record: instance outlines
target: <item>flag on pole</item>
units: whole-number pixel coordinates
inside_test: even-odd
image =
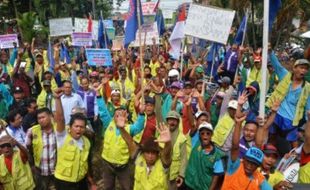
[[[281,0],[270,0],[269,3],[269,31],[273,30],[272,29],[272,26],[279,10],[281,8],[282,4]]]
[[[155,20],[156,21],[158,30],[159,36],[162,36],[164,34],[165,30],[165,23],[163,15],[161,11],[159,11],[156,13]]]
[[[106,44],[105,41],[105,36],[104,36],[105,34],[104,29],[104,25],[103,20],[101,15],[99,18],[98,36],[98,40],[99,48],[107,48],[105,44]]]
[[[239,27],[236,35],[234,41],[235,44],[241,45],[244,38],[244,36],[246,33],[247,19],[248,21],[247,16],[246,14],[243,18],[241,23]]]
[[[157,12],[159,9],[160,0],[158,0],[156,3],[156,4],[153,11],[154,13],[158,13]]]
[[[182,39],[185,37],[184,31],[185,27],[186,13],[186,8],[184,4],[179,15],[176,23],[172,33],[169,39],[169,41],[171,48],[169,51],[169,54],[175,59],[179,60],[181,48]]]
[[[141,24],[141,25],[143,24],[143,20],[142,9],[140,0],[135,0],[130,0],[129,3],[129,11],[127,15],[125,26],[125,37],[124,42],[126,49],[130,43],[135,40],[136,40],[136,33],[139,27],[138,24],[138,9],[139,8]],[[138,1],[139,1],[139,7],[136,5],[138,5]]]
[[[60,58],[60,60],[67,64],[70,64],[71,62],[71,58],[69,54],[69,52],[65,44],[63,43],[61,43]]]
[[[55,65],[55,61],[53,55],[53,47],[52,47],[50,39],[49,38],[48,47],[48,53],[47,51],[48,55],[49,65],[51,69],[53,69]]]
[[[217,73],[218,66],[220,65],[220,58],[219,51],[221,47],[222,46],[218,43],[214,43],[216,42],[212,43],[211,47],[207,55],[207,59],[206,57],[208,63],[207,72],[207,74],[213,77],[216,77]]]
[[[88,23],[87,30],[88,32],[92,32],[92,17],[90,14],[88,18]]]

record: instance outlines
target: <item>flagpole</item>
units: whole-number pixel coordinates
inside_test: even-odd
[[[264,114],[265,110],[266,86],[267,79],[266,81],[267,71],[267,67],[268,49],[268,42],[269,24],[269,0],[264,0],[264,10],[263,35],[263,45],[262,64],[262,80],[260,97],[259,108],[259,116],[264,119],[265,113]]]
[[[244,44],[246,34],[247,28],[248,14],[248,10],[247,8],[246,15],[245,26],[244,30],[243,35],[241,46],[245,45]]]
[[[103,28],[105,43],[105,48],[108,49],[107,43],[106,32],[106,27],[104,26],[104,22],[103,24]],[[100,14],[102,21],[103,23],[103,16],[102,11],[101,9]],[[98,35],[99,35],[99,34],[98,33]]]
[[[181,47],[181,51],[180,54],[181,52],[180,67],[180,71],[179,80],[182,80],[183,70],[183,63],[184,55],[183,57],[184,51],[184,46],[185,48],[184,42],[185,44],[185,38],[182,39]]]
[[[137,1],[137,5],[136,10],[137,8],[138,24],[138,29],[139,33],[138,31],[139,39],[139,48],[140,54],[139,52],[140,56],[139,55],[140,59],[140,65],[141,79],[141,83],[142,95],[141,99],[142,97],[142,104],[144,104],[144,92],[143,88],[144,76],[144,70],[143,55],[142,42],[141,42],[142,40],[141,27],[142,29],[141,24],[141,19],[140,14],[141,16],[140,8],[141,4],[140,6],[140,0],[135,0]]]
[[[212,65],[211,68],[211,75],[209,79],[209,82],[212,82],[211,79],[213,77],[213,73],[215,61],[215,57],[216,51],[215,52],[216,49],[217,48],[213,49]],[[211,47],[211,51],[214,44],[214,41]]]

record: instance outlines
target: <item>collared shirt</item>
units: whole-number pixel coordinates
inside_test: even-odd
[[[69,124],[71,117],[72,110],[73,108],[78,106],[79,107],[83,107],[84,104],[82,99],[79,95],[75,93],[71,93],[71,95],[70,96],[64,95],[61,96],[61,100],[64,113],[65,121],[66,126],[68,124]],[[53,107],[53,111],[57,111],[55,109],[55,104]]]
[[[40,167],[40,171],[42,176],[48,176],[54,174],[56,163],[56,149],[57,151],[56,142],[56,138],[55,134],[53,130],[50,131],[52,132],[46,132],[42,130],[42,135],[43,151],[41,155]],[[30,128],[27,132],[26,139],[26,143],[27,147],[31,147],[32,145],[32,140],[38,137],[34,137],[32,133],[32,128]]]
[[[13,127],[9,125],[6,129],[10,136],[11,136],[19,143],[24,146],[25,146],[25,141],[26,135],[24,131],[23,132],[23,128],[22,126],[15,128],[17,127]]]

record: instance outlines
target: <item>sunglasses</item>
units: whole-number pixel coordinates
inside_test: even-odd
[[[0,148],[3,148],[8,147],[9,148],[13,146],[9,143],[5,143],[5,144],[0,145]]]

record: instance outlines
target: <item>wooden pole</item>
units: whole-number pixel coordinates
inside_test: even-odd
[[[259,116],[262,118],[264,118],[265,114],[265,107],[266,89],[266,85],[267,79],[266,81],[267,73],[267,68],[268,50],[268,43],[269,25],[269,0],[264,0],[264,15],[263,41],[263,45],[262,64],[262,76],[261,82],[262,80],[261,87],[259,107]]]
[[[140,54],[139,52],[140,64],[141,81],[142,97],[141,96],[142,100],[142,104],[144,104],[144,92],[143,88],[144,76],[144,67],[143,56],[142,39],[141,40],[142,36],[141,29],[142,29],[141,24],[141,18],[140,14],[141,16],[140,8],[141,4],[140,6],[140,0],[137,0],[137,5],[136,10],[137,8],[138,24],[138,30],[139,44],[139,48]]]

